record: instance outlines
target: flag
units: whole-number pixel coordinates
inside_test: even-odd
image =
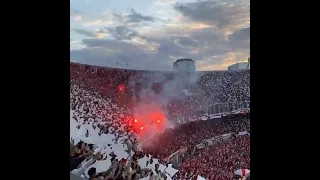
[[[250,173],[250,170],[246,169],[239,169],[233,172],[236,173],[234,174],[244,177]]]

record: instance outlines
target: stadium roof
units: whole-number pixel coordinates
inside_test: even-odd
[[[190,59],[179,59],[175,61],[175,63],[183,61],[189,61],[194,62],[194,60]]]

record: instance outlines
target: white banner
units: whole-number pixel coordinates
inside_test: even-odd
[[[197,180],[206,180],[206,179],[198,175],[197,178]]]
[[[243,132],[239,132],[238,135],[245,135],[250,134],[246,131],[241,131]]]

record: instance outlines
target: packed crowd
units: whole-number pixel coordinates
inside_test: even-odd
[[[235,176],[234,171],[238,169],[250,169],[250,137],[246,135],[242,136],[234,137],[224,141],[218,142],[214,145],[208,148],[204,148],[193,157],[187,157],[185,161],[179,166],[179,171],[176,175],[176,179],[180,179],[184,178],[191,179],[196,179],[198,175],[202,176],[208,180],[217,180],[215,179],[223,180],[227,180],[231,179]]]
[[[243,71],[230,71],[208,72],[204,74],[200,77],[198,83],[206,93],[210,99],[210,101],[217,102],[235,102],[250,101],[250,72],[248,69]]]
[[[109,179],[109,180],[113,179],[120,180],[124,179],[127,180],[135,180],[149,176],[157,177],[164,180],[167,178],[166,174],[159,171],[159,165],[155,164],[155,170],[151,170],[150,168],[141,168],[138,164],[138,159],[143,157],[145,154],[138,150],[136,145],[137,141],[134,135],[138,132],[132,131],[125,120],[129,119],[124,115],[130,113],[125,108],[117,106],[117,105],[103,98],[97,93],[94,91],[85,90],[79,85],[71,81],[70,98],[70,108],[72,111],[72,118],[78,123],[77,129],[81,129],[81,126],[92,127],[92,129],[99,131],[98,135],[107,134],[112,134],[116,137],[111,141],[114,143],[118,143],[122,139],[122,143],[126,144],[128,148],[128,154],[132,151],[136,153],[132,156],[128,156],[128,159],[124,158],[118,159],[115,153],[105,154],[101,154],[100,152],[94,153],[95,149],[95,145],[80,140],[79,142],[75,143],[73,138],[70,144],[70,170],[72,174],[85,177],[91,180]],[[97,169],[93,167],[89,168],[92,165],[99,161],[106,160],[110,159],[111,163],[110,167],[106,167],[106,171],[101,172],[97,172]],[[89,131],[88,129],[83,137],[90,137]],[[149,163],[152,164],[151,158]]]
[[[146,152],[156,157],[161,159],[167,157],[171,154],[184,147],[192,147],[200,143],[205,139],[227,133],[246,131],[250,131],[250,122],[248,119],[248,115],[239,115],[232,119],[225,117],[221,119],[210,120],[204,121],[200,120],[180,125],[174,129],[169,130],[158,137],[152,148],[145,149]]]
[[[160,73],[165,76],[167,81],[173,78],[174,74],[168,73],[101,68],[81,65],[71,63],[70,68],[70,109],[73,111],[72,118],[81,123],[78,128],[85,124],[92,125],[92,128],[99,130],[99,134],[113,134],[117,137],[113,141],[123,138],[127,138],[133,145],[132,150],[137,153],[126,164],[124,159],[119,160],[112,156],[112,164],[106,172],[96,172],[96,170],[91,168],[88,172],[89,179],[105,179],[138,179],[155,173],[147,169],[143,169],[137,165],[137,159],[149,153],[152,157],[162,160],[178,150],[182,148],[193,148],[205,139],[227,133],[232,133],[244,131],[250,132],[250,124],[249,117],[246,115],[233,118],[225,117],[219,119],[203,121],[192,114],[193,121],[168,130],[156,138],[153,147],[144,148],[142,153],[137,147],[138,142],[135,136],[139,131],[133,127],[131,123],[133,119],[130,103],[120,103],[117,101],[124,93],[118,93],[120,84],[125,86],[125,96],[133,96],[135,91],[143,89],[143,82],[150,81],[146,74],[155,74]],[[230,179],[233,171],[238,168],[250,168],[250,160],[249,156],[250,142],[247,136],[238,136],[200,151],[199,154],[193,157],[188,157],[179,168],[179,173],[175,174],[175,179],[179,179],[187,177],[194,178],[198,175],[211,179]],[[187,97],[184,102],[173,101],[170,108],[182,115],[186,105],[190,104],[199,105],[208,99],[202,99],[203,95],[209,97],[210,101],[221,102],[232,102],[250,100],[250,71],[241,71],[239,72],[205,72],[198,80],[196,86],[190,86],[190,92],[200,96]],[[86,169],[95,162],[108,157],[99,153],[93,154],[94,145],[85,143],[80,141],[78,144],[70,143],[71,162],[70,171],[76,174],[83,174]],[[131,88],[130,80],[133,78],[141,78],[138,84]],[[154,92],[161,91],[161,84],[154,84]],[[165,179],[165,174],[157,173],[157,176]]]
[[[74,111],[72,116],[77,122],[81,122],[84,124],[90,124],[94,129],[98,128],[100,131],[99,135],[103,133],[107,134],[111,133],[112,134],[117,135],[118,138],[122,137],[126,135],[132,142],[136,142],[135,133],[137,133],[130,125],[129,121],[132,121],[132,116],[129,116],[131,110],[124,107],[118,106],[114,103],[113,103],[108,99],[102,98],[96,91],[92,90],[84,90],[81,86],[81,84],[74,83],[74,81],[71,81],[70,96],[70,109]],[[78,128],[82,127],[80,124]]]
[[[138,180],[145,177],[154,177],[158,179],[166,180],[167,178],[165,172],[161,172],[159,168],[159,164],[155,164],[155,168],[153,171],[149,168],[142,168],[138,164],[138,156],[134,155],[125,159],[123,158],[119,160],[113,152],[109,154],[103,154],[100,152],[94,153],[94,144],[88,144],[82,141],[75,144],[70,143],[70,170],[73,175],[83,176],[91,180]],[[97,172],[97,169],[94,167],[89,167],[99,161],[106,160],[109,155],[111,163],[110,167],[105,167],[105,171]],[[148,161],[148,163],[154,163],[149,161]],[[85,173],[87,170],[87,176]]]
[[[121,69],[105,68],[83,65],[71,63],[70,68],[70,77],[75,81],[80,81],[83,87],[101,93],[102,96],[113,99],[120,99],[119,96],[125,94],[126,98],[128,98],[123,105],[130,106],[130,100],[140,100],[139,93],[142,89],[151,88],[155,93],[159,93],[163,89],[162,85],[173,81],[177,77],[171,72],[159,72]],[[200,107],[210,106],[212,102],[219,103],[230,103],[241,102],[250,100],[250,73],[249,69],[244,71],[230,71],[208,72],[199,72],[196,76],[198,77],[196,82],[186,87],[180,87],[180,91],[187,87],[187,90],[194,95],[190,96],[184,96],[184,98],[174,99],[167,105],[168,115],[173,117],[182,116],[187,116],[200,115],[197,113]],[[123,85],[125,93],[117,93],[119,90],[119,85]],[[175,88],[179,88],[176,85]]]

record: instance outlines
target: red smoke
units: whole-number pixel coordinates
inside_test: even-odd
[[[134,118],[134,122],[136,125],[136,127],[140,127],[143,126],[148,127],[159,126],[155,129],[161,129],[161,124],[159,124],[165,120],[165,117],[163,113],[159,111],[157,112],[150,112],[146,111],[146,112],[136,115],[137,116],[135,120]],[[144,128],[140,129],[141,130]]]
[[[153,146],[156,141],[156,137],[160,134],[164,132],[166,128],[173,128],[173,125],[167,120],[165,111],[162,109],[160,104],[156,101],[152,101],[150,98],[149,102],[143,103],[141,102],[137,104],[133,107],[133,112],[134,116],[132,121],[134,128],[137,133],[137,138],[141,145],[142,146]]]
[[[125,90],[125,86],[122,84],[118,85],[118,89],[117,87],[118,91],[124,91]]]
[[[149,108],[143,108],[143,110],[138,110],[140,111],[135,112],[135,116],[133,122],[134,122],[134,126],[136,130],[138,133],[138,138],[141,142],[146,143],[150,140],[156,135],[162,133],[165,129],[167,125],[167,121],[166,120],[165,115],[161,110],[160,108],[150,108],[150,106],[147,107]]]

